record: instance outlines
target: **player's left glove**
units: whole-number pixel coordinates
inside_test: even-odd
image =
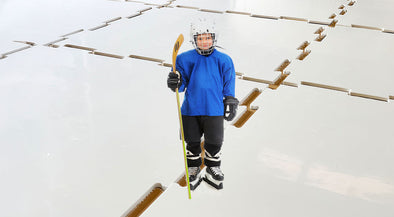
[[[237,98],[230,96],[226,96],[223,102],[224,102],[224,119],[227,121],[232,121],[236,115],[237,111],[237,109],[239,102]]]

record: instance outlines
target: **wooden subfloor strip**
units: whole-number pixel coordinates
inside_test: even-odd
[[[394,34],[394,30],[391,30],[385,29],[381,32],[388,33]]]
[[[36,46],[36,43],[28,41],[12,41],[14,42],[26,44],[30,46]]]
[[[307,22],[311,24],[324,25],[329,25],[330,23],[329,22],[325,22],[319,21],[310,20]]]
[[[350,91],[349,95],[352,96],[364,98],[369,99],[381,101],[388,102],[388,98],[384,97],[375,96],[361,93],[351,92]]]
[[[362,28],[372,30],[377,30],[381,31],[382,29],[381,28],[368,26],[363,25],[351,24],[351,27],[356,28]]]
[[[287,73],[281,73],[273,82],[273,84],[270,84],[269,87],[271,89],[276,90],[283,82],[290,74],[290,72],[285,72]]]
[[[273,82],[271,81],[260,79],[255,78],[251,77],[244,76],[240,78],[243,80],[244,80],[256,82],[266,84],[273,84]]]
[[[236,72],[236,76],[242,76],[245,75],[241,72]]]
[[[293,87],[294,87],[298,88],[298,84],[297,83],[287,82],[286,81],[281,84],[288,86]]]
[[[251,16],[251,13],[245,12],[235,11],[229,10],[224,11],[227,13],[237,14],[242,15],[246,15]]]
[[[43,45],[45,46],[53,47],[58,46],[54,44],[65,40],[68,38],[62,38],[45,44]]]
[[[150,61],[161,63],[165,62],[164,61],[164,60],[154,58],[142,56],[134,55],[129,55],[130,58],[145,60]]]
[[[64,47],[68,47],[71,48],[84,50],[91,51],[95,51],[96,49],[88,47],[81,46],[77,45],[69,44],[65,44]]]
[[[118,20],[122,19],[122,17],[118,17],[111,19],[103,22],[106,23],[108,23],[106,24],[114,22]]]
[[[108,57],[113,58],[122,59],[125,57],[118,55],[112,54],[101,52],[93,51],[95,52],[91,52],[92,54],[97,55]]]
[[[107,23],[100,25],[89,29],[89,31],[94,31],[105,27],[109,25],[110,24]]]
[[[320,88],[332,90],[343,92],[344,92],[348,93],[350,90],[346,88],[344,88],[333,86],[321,84],[310,82],[305,81],[301,81],[302,86],[303,85],[315,87]]]
[[[152,9],[152,7],[148,7],[148,8],[143,9],[138,12],[142,13]]]
[[[213,13],[223,14],[225,12],[221,11],[214,10],[208,9],[199,9],[199,11]]]
[[[268,19],[279,20],[279,17],[272,16],[262,15],[256,14],[252,14],[251,17],[258,18]]]
[[[22,51],[23,50],[25,50],[31,48],[31,46],[27,46],[20,48],[1,54],[3,56],[7,56],[7,55]]]
[[[274,84],[274,82],[272,81],[260,79],[246,76],[243,76],[239,78],[243,80],[250,81],[260,83],[266,84],[271,85],[269,84]],[[297,83],[287,82],[286,81],[281,84],[292,87],[298,87],[298,84]]]
[[[249,108],[242,113],[239,117],[233,124],[233,126],[238,127],[236,128],[241,128],[250,118],[258,109],[260,107],[256,106],[253,106]]]
[[[199,10],[199,8],[198,7],[186,6],[181,5],[177,5],[176,7],[188,9],[192,9]]]
[[[262,90],[257,88],[253,88],[255,89],[252,89],[250,93],[240,101],[239,105],[241,106],[245,106],[250,107],[252,102],[262,93]]]
[[[157,183],[158,184],[153,185],[137,203],[124,215],[122,216],[127,217],[135,217],[139,216],[156,200],[165,190],[165,189],[162,185]]]
[[[172,68],[172,64],[170,63],[164,63],[166,62],[160,64],[158,65],[163,65],[161,66]]]
[[[291,20],[295,21],[299,21],[308,22],[308,20],[303,18],[292,17],[286,16],[280,16],[280,19]]]
[[[143,13],[139,12],[134,14],[133,14],[126,17],[128,19],[130,19],[141,15]]]
[[[85,30],[81,29],[80,29],[75,31],[74,31],[61,36],[59,36],[64,38],[71,35],[79,33]]]

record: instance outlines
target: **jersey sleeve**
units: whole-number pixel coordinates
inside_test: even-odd
[[[231,58],[229,56],[226,61],[225,64],[223,76],[224,84],[223,91],[223,95],[224,97],[229,96],[235,97],[235,71],[233,62]]]
[[[181,74],[182,82],[181,86],[178,89],[179,92],[184,92],[186,88],[188,83],[187,74],[185,70],[184,61],[183,61],[181,56],[178,56],[176,62],[176,70]]]

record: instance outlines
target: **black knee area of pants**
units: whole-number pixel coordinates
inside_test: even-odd
[[[214,156],[220,152],[221,151],[222,143],[218,144],[205,143],[204,146],[205,151],[209,153],[212,156]],[[214,160],[207,159],[207,157],[205,157],[204,162],[205,165],[209,167],[213,167],[222,165],[221,164],[221,160],[219,155],[217,158],[213,157],[216,159]]]
[[[218,153],[220,152],[222,145],[223,144],[214,144],[210,143],[206,143],[204,144],[204,148],[210,155],[214,156]]]
[[[200,142],[189,142],[191,143],[187,143],[187,151],[191,152],[193,154],[190,156],[194,157],[198,157],[198,159],[189,159],[188,157],[187,161],[188,167],[198,167],[202,164],[201,153],[201,146]]]
[[[199,142],[191,142],[187,143],[187,150],[191,152],[194,156],[199,155],[200,155],[201,151],[201,143]]]

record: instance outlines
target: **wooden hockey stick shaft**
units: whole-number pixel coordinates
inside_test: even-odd
[[[187,186],[189,199],[191,199],[191,194],[189,177],[188,170],[186,152],[185,141],[184,136],[184,132],[182,118],[181,109],[180,105],[179,92],[178,88],[176,88],[176,96],[177,100],[178,112],[180,126],[182,143],[183,147],[183,151],[185,167],[185,171],[186,177],[185,175]],[[172,56],[173,72],[174,73],[176,73],[176,60],[178,52],[184,40],[184,37],[181,33],[178,37],[178,38],[175,43]]]

